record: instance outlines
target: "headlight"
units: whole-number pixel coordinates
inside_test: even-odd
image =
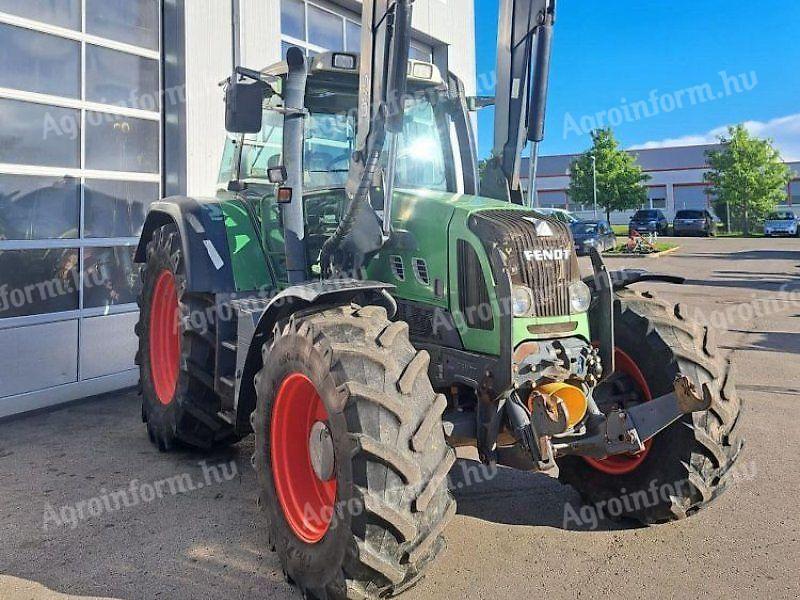
[[[570,303],[574,313],[582,313],[588,311],[591,301],[591,290],[583,281],[578,281],[570,285],[569,291],[570,297]]]
[[[522,286],[514,286],[512,290],[513,313],[515,317],[526,316],[530,314],[533,304],[533,293],[528,287]]]

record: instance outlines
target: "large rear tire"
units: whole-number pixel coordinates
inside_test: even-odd
[[[185,265],[179,231],[173,223],[156,229],[147,247],[147,259],[141,270],[142,290],[138,299],[140,318],[135,329],[140,341],[136,361],[140,368],[139,389],[143,399],[142,414],[151,441],[163,452],[171,450],[180,442],[196,448],[206,449],[234,443],[240,439],[232,426],[219,417],[220,399],[213,389],[215,326],[213,298],[185,292]]]
[[[686,319],[680,305],[674,306],[655,299],[651,294],[625,290],[618,293],[615,304],[615,329],[617,348],[636,365],[631,368],[618,360],[618,377],[630,383],[620,396],[637,389],[642,401],[669,393],[677,375],[687,375],[697,386],[708,385],[713,398],[711,410],[687,415],[654,438],[644,454],[638,457],[613,457],[600,463],[573,456],[559,460],[559,480],[577,489],[586,504],[604,508],[610,518],[627,517],[649,524],[685,518],[708,504],[724,490],[731,476],[731,469],[744,443],[737,435],[737,427],[740,422],[741,402],[736,392],[730,363],[721,357],[710,337],[709,329]]]
[[[383,308],[336,307],[290,320],[263,349],[263,368],[256,377],[257,407],[251,422],[256,435],[254,463],[260,484],[260,502],[267,515],[271,548],[277,552],[288,580],[298,586],[306,596],[318,598],[374,598],[395,594],[413,585],[445,546],[442,531],[457,509],[447,486],[447,476],[456,456],[445,441],[441,417],[447,401],[434,393],[427,375],[429,354],[416,351],[409,341],[407,324],[390,322]],[[319,476],[319,454],[311,450],[320,430],[325,431],[333,458],[320,462],[328,467]]]

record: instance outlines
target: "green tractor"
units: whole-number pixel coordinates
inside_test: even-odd
[[[298,48],[289,48],[285,61],[259,72],[238,67],[226,84],[226,127],[230,133],[220,173],[224,188],[212,199],[173,197],[152,204],[135,258],[142,266],[138,355],[144,419],[151,439],[163,452],[182,444],[205,450],[236,442],[253,431],[261,505],[266,515],[271,547],[278,553],[288,580],[316,598],[371,598],[399,593],[414,584],[444,547],[443,531],[457,509],[447,483],[457,446],[475,446],[482,462],[531,470],[554,470],[592,503],[635,494],[619,514],[652,524],[686,517],[712,500],[725,486],[741,446],[734,432],[741,408],[730,374],[704,327],[690,321],[681,309],[627,288],[640,281],[670,279],[639,271],[608,272],[597,252],[592,257],[594,272],[582,279],[568,227],[525,206],[518,176],[522,145],[542,140],[554,0],[501,0],[496,154],[479,182],[469,108],[482,102],[464,96],[464,86],[454,75],[408,57],[412,0],[365,1],[361,55],[334,51],[307,59]]]

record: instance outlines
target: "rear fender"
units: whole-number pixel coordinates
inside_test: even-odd
[[[135,262],[140,263],[146,262],[146,249],[156,229],[171,223],[176,225],[181,237],[185,266],[187,291],[219,293],[235,291],[236,289],[225,224],[225,217],[218,200],[212,198],[201,199],[177,196],[163,199],[150,205],[149,210],[135,255]]]

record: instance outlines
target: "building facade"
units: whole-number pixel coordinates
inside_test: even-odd
[[[718,145],[691,146],[630,151],[650,179],[647,183],[648,201],[642,208],[662,209],[668,219],[672,219],[677,211],[684,209],[707,209],[713,213],[711,199],[706,193],[706,186],[703,182],[708,166],[706,155],[708,151],[719,149]],[[571,202],[568,195],[570,166],[578,155],[541,156],[539,163],[536,187],[539,206],[569,209],[581,218],[593,218],[593,206],[582,206]],[[787,163],[793,172],[793,179],[787,188],[784,204],[800,208],[800,163]],[[612,223],[617,224],[627,224],[634,211],[612,213]],[[526,160],[522,172],[527,174],[528,169]],[[527,176],[522,185],[527,189]]]
[[[309,55],[326,50],[358,49],[361,1],[353,0],[0,0],[0,43],[5,55],[0,67],[0,413],[2,417],[133,385],[139,376],[135,366],[138,272],[132,257],[149,203],[168,194],[214,195],[225,138],[221,82],[236,63],[256,69],[278,61],[289,45],[301,46]],[[416,0],[412,57],[430,60],[462,77],[470,94],[476,89],[473,0]]]

